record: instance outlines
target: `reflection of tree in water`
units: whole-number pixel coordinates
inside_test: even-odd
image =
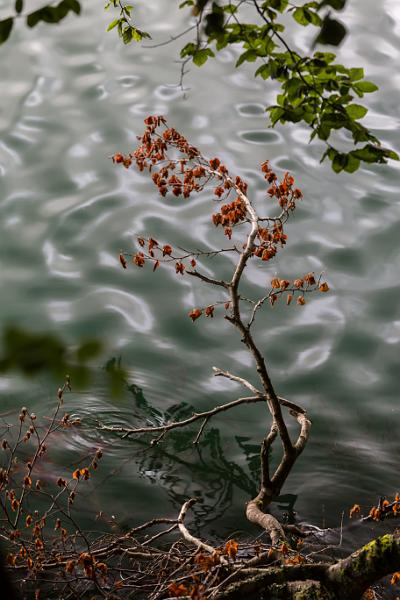
[[[229,460],[225,455],[223,439],[218,428],[210,428],[203,433],[199,444],[193,445],[197,430],[192,427],[173,430],[162,440],[151,447],[151,439],[144,436],[139,439],[128,438],[125,443],[143,447],[143,451],[135,452],[135,457],[140,473],[152,482],[161,485],[166,491],[172,503],[178,509],[188,498],[196,496],[200,500],[194,508],[196,527],[201,528],[221,518],[231,508],[235,489],[244,492],[246,497],[250,499],[256,495],[259,484],[259,446],[250,442],[250,438],[236,436],[235,440],[243,455],[242,466],[235,461]],[[163,412],[147,401],[141,388],[133,384],[128,388],[134,399],[135,407],[135,416],[148,425],[162,425],[171,421],[179,421],[192,416],[194,408],[185,402],[173,405]],[[289,520],[293,520],[293,506],[297,496],[289,494],[277,498],[279,509],[286,511]]]

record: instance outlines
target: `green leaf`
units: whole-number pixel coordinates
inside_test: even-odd
[[[215,9],[209,14],[205,16],[206,23],[204,31],[207,36],[218,36],[224,33],[224,14],[221,8],[216,5],[219,9]]]
[[[209,48],[205,48],[203,49],[198,49],[193,55],[193,61],[195,65],[199,67],[203,65],[208,59],[209,57],[213,57],[215,56],[213,51]]]
[[[125,5],[123,8],[124,13],[130,18],[133,7],[129,5]]]
[[[313,133],[315,137],[315,134],[318,135],[319,139],[326,140],[329,138],[331,132],[331,128],[328,123],[323,122]]]
[[[79,15],[81,11],[81,6],[78,0],[64,0],[64,1],[71,11]]]
[[[20,14],[22,12],[23,8],[23,0],[16,0],[15,3],[15,10],[17,14]]]
[[[77,14],[79,14],[81,10],[80,3],[76,0],[62,0],[57,6],[46,6],[27,15],[27,23],[28,27],[33,27],[41,21],[52,24],[60,22],[71,10]]]
[[[363,118],[367,113],[368,109],[360,105],[355,104],[351,104],[345,107],[346,112],[351,119],[355,120]]]
[[[336,152],[332,162],[332,167],[335,172],[338,173],[345,169],[348,163],[347,155],[342,153]]]
[[[250,62],[254,62],[258,57],[256,50],[250,49],[241,54],[236,62],[235,67],[239,67],[242,63],[246,61]]]
[[[32,13],[31,13],[27,16],[26,21],[28,27],[32,28],[41,20],[40,15],[40,11],[36,11]]]
[[[286,103],[287,98],[285,94],[278,94],[277,97],[277,102],[279,106],[283,107]]]
[[[286,10],[288,4],[288,0],[270,0],[267,5],[273,9],[277,10],[280,12],[284,12],[282,11]]]
[[[367,81],[360,81],[355,84],[354,87],[357,90],[364,93],[371,93],[376,91],[379,89],[378,86],[371,82]]]
[[[194,16],[198,16],[203,10],[210,1],[211,0],[196,0],[193,11]]]
[[[0,45],[4,43],[8,38],[10,34],[13,27],[14,22],[13,18],[7,18],[7,19],[0,21]]]
[[[368,144],[362,148],[352,151],[352,155],[361,160],[368,163],[387,163],[387,158],[391,158],[395,160],[399,160],[398,154],[390,150]]]
[[[289,99],[292,100],[299,98],[304,93],[305,89],[305,85],[301,79],[297,78],[293,78],[289,80],[285,86]]]
[[[260,76],[265,80],[269,78],[271,74],[269,65],[267,64],[263,64],[256,70],[255,75],[256,76]]]
[[[400,159],[399,155],[395,152],[391,150],[387,149],[383,149],[385,156],[393,160],[399,161]]]
[[[193,56],[197,49],[197,47],[195,43],[189,42],[181,49],[180,53],[180,57],[183,58],[187,56]]]
[[[293,16],[296,21],[303,26],[307,26],[311,24],[317,26],[321,25],[322,22],[321,19],[317,13],[313,11],[303,7],[303,8],[298,7],[293,11]]]
[[[336,46],[340,45],[346,35],[347,31],[345,26],[340,22],[334,19],[331,19],[328,14],[324,19],[319,33],[313,43],[313,47],[317,44],[327,44]]]
[[[360,164],[360,160],[354,156],[353,156],[351,152],[347,155],[347,161],[345,166],[344,169],[346,172],[351,173],[355,172],[359,168]]]
[[[111,30],[117,26],[120,21],[120,19],[115,19],[109,24],[107,28],[107,32]]]
[[[281,118],[285,113],[285,111],[282,107],[276,106],[274,107],[270,107],[266,110],[268,110],[272,126],[276,126],[275,125]]]
[[[133,37],[133,31],[131,26],[127,26],[123,31],[122,33],[122,37],[123,43],[127,45],[128,44],[132,41]]]
[[[357,81],[364,78],[364,69],[362,68],[350,68],[349,71],[349,76],[352,81]]]
[[[132,30],[132,37],[134,41],[139,42],[143,39],[151,39],[151,37],[149,33],[143,31],[133,27]]]

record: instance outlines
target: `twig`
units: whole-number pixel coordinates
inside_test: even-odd
[[[221,287],[225,289],[229,289],[229,284],[223,280],[217,280],[209,277],[201,273],[197,270],[192,270],[194,271],[186,271],[186,274],[191,276],[194,277],[198,278],[207,283]]]
[[[236,382],[247,388],[255,394],[260,400],[264,399],[261,393],[258,389],[245,379],[233,374],[228,371],[225,371],[216,367],[213,367],[214,375],[224,377]]]
[[[147,540],[142,543],[142,546],[145,546],[153,542],[160,537],[169,533],[176,529],[178,527],[178,523],[176,523],[172,525],[172,526],[165,530],[156,534]]]
[[[168,45],[182,37],[197,27],[196,24],[189,27],[185,30],[175,36],[170,36],[170,39],[156,44],[150,45],[143,45],[142,47],[146,49],[151,49],[161,47],[167,45]]]

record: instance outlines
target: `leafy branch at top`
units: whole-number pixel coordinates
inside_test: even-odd
[[[214,46],[217,52],[231,45],[241,45],[243,50],[236,63],[237,67],[247,62],[259,64],[254,74],[264,80],[276,80],[281,85],[281,91],[277,96],[276,104],[267,107],[272,127],[279,123],[304,122],[312,129],[310,139],[317,137],[325,143],[327,148],[321,159],[330,158],[334,172],[346,171],[351,173],[358,169],[361,161],[369,163],[385,163],[389,158],[398,160],[397,153],[382,147],[378,138],[359,122],[367,113],[367,108],[353,101],[379,89],[373,83],[364,80],[363,68],[348,68],[335,62],[336,56],[331,52],[316,52],[308,56],[293,50],[283,35],[285,27],[279,18],[279,13],[289,13],[300,26],[313,26],[322,28],[314,42],[336,45],[342,41],[345,33],[344,26],[326,14],[323,19],[318,12],[327,5],[339,9],[344,7],[344,2],[307,2],[300,6],[290,6],[287,0],[252,1],[244,3],[240,1],[223,4],[212,2],[211,8],[190,2],[184,4],[191,4],[198,13],[197,19],[203,24],[203,38],[196,42],[187,44],[181,51],[181,57],[191,55],[196,65],[215,55],[209,46]],[[332,145],[331,138],[334,132],[343,129],[350,133],[355,149],[342,148],[344,144],[340,141],[340,149]],[[250,4],[254,10],[254,23],[245,22],[246,15],[240,14],[244,6],[247,12]],[[202,61],[197,58],[200,52]]]
[[[185,44],[181,50],[181,86],[186,64],[190,61],[200,67],[226,47],[239,47],[243,50],[236,61],[237,68],[246,63],[256,63],[255,77],[278,82],[280,89],[274,104],[266,107],[271,125],[302,122],[311,129],[310,140],[317,138],[325,144],[326,148],[320,160],[329,159],[335,172],[346,171],[351,173],[357,170],[361,163],[387,163],[388,159],[399,160],[398,154],[391,149],[383,147],[380,140],[360,121],[367,113],[367,108],[358,102],[365,94],[377,91],[378,87],[373,83],[364,79],[363,68],[347,67],[336,62],[336,55],[331,52],[314,51],[308,55],[295,50],[284,35],[285,27],[283,20],[286,15],[290,15],[298,26],[319,28],[312,45],[329,44],[337,47],[348,32],[341,21],[331,16],[331,11],[345,8],[346,0],[305,1],[294,4],[285,0],[185,0],[178,6],[191,9],[192,26],[171,37],[171,42],[195,29],[195,39]],[[15,0],[14,14],[0,21],[0,45],[8,39],[17,18],[25,18],[29,28],[41,22],[57,24],[71,12],[81,14],[81,3],[77,0],[62,0],[57,3],[51,2],[30,13],[24,13],[24,0]],[[119,9],[119,16],[109,23],[108,30],[116,29],[124,43],[138,42],[151,37],[149,33],[137,27],[132,20],[133,6],[121,0],[107,0],[105,7]],[[343,130],[346,136],[336,135]]]
[[[311,130],[310,141],[316,137],[327,146],[320,160],[327,158],[331,161],[333,170],[338,173],[343,170],[351,173],[357,170],[361,163],[387,163],[388,159],[399,160],[398,155],[393,150],[383,147],[379,139],[367,128],[359,122],[368,112],[358,99],[379,89],[375,84],[364,79],[364,69],[348,67],[335,62],[336,56],[333,52],[316,51],[309,55],[304,55],[293,49],[284,35],[285,29],[282,19],[287,13],[300,27],[312,26],[319,29],[313,45],[320,44],[340,45],[346,33],[346,28],[340,21],[331,17],[330,9],[341,10],[345,7],[346,0],[335,0],[311,1],[293,4],[285,0],[232,0],[225,2],[202,0],[186,0],[180,4],[180,8],[190,8],[196,31],[195,39],[185,44],[180,53],[185,65],[188,60],[200,67],[226,47],[241,47],[243,51],[236,62],[236,67],[249,63],[256,63],[255,77],[278,82],[281,88],[274,104],[267,107],[272,128],[278,124],[304,122]],[[348,138],[339,138],[334,134],[344,129]],[[251,8],[253,12],[251,22],[249,14]]]

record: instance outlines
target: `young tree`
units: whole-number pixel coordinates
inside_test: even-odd
[[[294,463],[306,445],[311,424],[304,409],[278,396],[275,390],[262,353],[253,333],[257,312],[267,303],[273,306],[277,302],[305,304],[307,294],[314,291],[328,292],[328,283],[316,279],[314,273],[309,273],[291,281],[274,277],[271,282],[271,288],[262,297],[252,300],[243,296],[241,286],[246,267],[251,260],[268,263],[286,243],[287,236],[283,227],[303,196],[299,188],[294,187],[294,178],[287,172],[280,183],[266,160],[261,166],[267,188],[267,202],[274,198],[280,211],[274,216],[260,215],[248,195],[248,185],[238,176],[232,177],[227,168],[218,158],[208,160],[179,133],[174,128],[167,128],[164,117],[152,116],[144,120],[147,126],[138,149],[127,156],[118,154],[113,157],[114,161],[129,168],[133,159],[140,170],[148,169],[162,197],[170,192],[177,197],[189,198],[193,193],[199,193],[212,183],[216,186],[213,193],[220,206],[219,211],[212,215],[212,221],[216,227],[222,227],[230,245],[215,251],[185,250],[175,251],[169,243],[161,244],[153,238],[139,238],[138,243],[142,250],[132,256],[135,265],[142,267],[148,262],[152,262],[154,271],[162,264],[173,263],[177,274],[194,277],[224,292],[225,297],[206,307],[195,308],[188,314],[193,322],[203,316],[213,318],[215,309],[223,306],[226,312],[225,319],[237,329],[252,358],[259,380],[260,388],[255,387],[248,381],[230,372],[214,367],[215,375],[236,381],[253,394],[250,398],[241,399],[235,403],[265,401],[272,418],[269,432],[263,441],[261,454],[262,474],[260,494],[247,505],[247,518],[263,526],[269,532],[273,546],[285,538],[284,532],[275,519],[263,512],[273,498],[278,495]],[[197,261],[218,255],[225,260],[227,255],[234,257],[234,266],[230,280],[215,279],[203,272]],[[269,449],[278,437],[282,446],[282,459],[272,474],[269,463]],[[291,441],[283,413],[282,406],[299,422],[300,432],[296,441]],[[188,421],[203,419],[197,442],[211,415],[201,414]],[[165,433],[178,424],[171,424],[149,430]],[[120,254],[120,263],[127,269],[126,254]],[[142,430],[122,430],[127,434],[141,433]],[[164,131],[159,132],[160,126],[165,126]]]

